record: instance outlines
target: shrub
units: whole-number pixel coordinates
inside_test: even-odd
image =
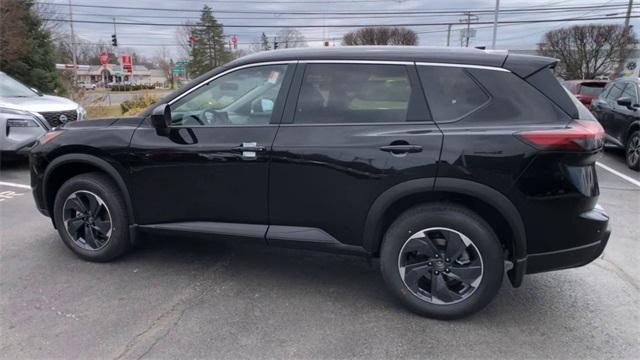
[[[118,84],[120,85],[115,85],[111,86],[110,90],[113,91],[129,91],[146,90],[150,90],[155,89],[155,85],[139,84],[130,85],[124,84]]]
[[[150,106],[158,100],[158,98],[149,94],[141,94],[134,97],[121,103],[120,105],[123,115],[136,115]]]

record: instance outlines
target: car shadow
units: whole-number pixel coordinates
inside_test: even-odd
[[[154,267],[158,266],[181,269],[184,265],[191,269],[195,266],[206,272],[211,271],[222,273],[220,281],[233,281],[236,286],[245,286],[257,292],[297,294],[312,294],[313,301],[320,302],[324,301],[348,307],[352,305],[361,311],[387,314],[391,313],[405,317],[423,319],[404,309],[386,290],[379,268],[378,262],[358,257],[270,247],[263,245],[251,245],[199,239],[162,236],[155,236],[147,239],[139,249],[117,262],[137,267],[148,266]],[[492,323],[501,326],[526,319],[533,327],[537,322],[540,326],[573,313],[579,317],[590,308],[577,308],[574,302],[562,301],[567,297],[562,287],[547,285],[555,282],[554,276],[562,278],[562,282],[573,281],[583,287],[584,278],[570,274],[556,272],[526,277],[522,288],[514,289],[505,276],[501,290],[491,304],[477,314],[456,322],[471,324],[484,323],[492,328]]]

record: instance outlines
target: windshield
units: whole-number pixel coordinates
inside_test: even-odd
[[[3,73],[0,73],[0,97],[33,97],[38,95],[26,86],[14,79]]]

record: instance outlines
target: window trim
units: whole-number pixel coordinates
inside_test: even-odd
[[[291,60],[293,61],[284,61],[264,62],[247,64],[232,68],[217,74],[203,81],[179,96],[171,100],[168,104],[170,107],[187,95],[196,90],[211,83],[211,82],[236,71],[257,67],[277,65],[286,65],[283,81],[278,94],[278,98],[282,96],[282,105],[277,106],[277,98],[274,106],[274,110],[271,118],[269,122],[264,124],[253,124],[249,125],[239,124],[207,125],[190,126],[184,125],[169,125],[169,128],[181,129],[182,128],[233,128],[240,127],[244,128],[251,127],[256,127],[277,126],[279,123],[291,84],[291,77],[287,73],[295,71],[295,66],[299,61]],[[282,94],[283,89],[287,91],[287,94]],[[287,85],[287,89],[282,88]],[[294,67],[290,67],[293,63]]]

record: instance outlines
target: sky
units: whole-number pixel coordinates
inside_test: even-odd
[[[467,10],[475,14],[480,24],[470,25],[475,31],[475,37],[470,40],[470,46],[490,46],[492,37],[492,23],[494,16],[495,0],[454,0],[440,1],[416,0],[202,0],[71,0],[74,20],[106,23],[74,23],[76,36],[93,43],[101,42],[110,43],[113,30],[113,18],[118,23],[150,23],[162,25],[149,26],[117,24],[118,41],[121,46],[135,49],[137,53],[151,57],[158,53],[163,46],[173,59],[181,58],[182,54],[178,39],[180,27],[175,25],[197,20],[201,7],[206,4],[211,7],[218,21],[225,25],[225,35],[236,35],[240,48],[249,48],[263,32],[272,39],[281,26],[295,26],[307,39],[310,46],[321,46],[326,39],[332,45],[340,45],[343,33],[356,29],[347,25],[365,25],[404,24],[419,34],[419,45],[430,46],[446,46],[448,23],[452,24],[450,46],[460,46],[461,30],[467,26],[460,22]],[[499,21],[523,21],[556,19],[564,21],[544,23],[499,24],[497,35],[496,49],[534,49],[546,31],[577,24],[592,23],[614,23],[623,24],[625,15],[627,0],[500,0]],[[38,0],[51,17],[63,20],[69,18],[69,0]],[[591,17],[608,17],[604,20],[565,21],[569,18],[587,18]],[[68,31],[69,22],[59,22],[59,30]],[[117,8],[91,8],[78,5],[112,6]],[[640,18],[631,18],[631,24],[638,26]],[[553,9],[559,7],[586,7],[591,8],[569,9]],[[134,7],[150,9],[122,9],[122,7]],[[514,8],[525,11],[513,12]],[[633,15],[640,15],[638,9]]]

